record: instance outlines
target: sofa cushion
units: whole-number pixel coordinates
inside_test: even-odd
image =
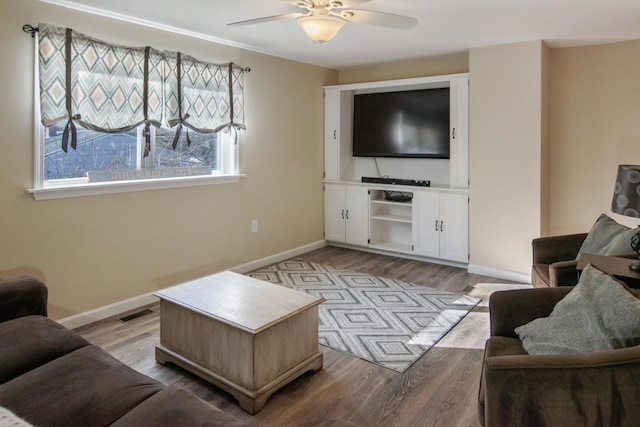
[[[58,358],[5,383],[0,386],[0,406],[5,407],[34,425],[59,426],[90,426],[107,425],[115,421],[142,402],[164,388],[160,383],[124,365],[98,347],[90,345]]]
[[[232,416],[221,411],[216,407],[205,402],[177,385],[173,384],[143,402],[115,422],[111,427],[122,427],[129,426],[134,427],[143,426],[147,427],[200,426],[214,427],[219,426],[241,426],[246,425]]]
[[[632,229],[616,222],[605,214],[601,214],[587,235],[579,251],[576,260],[583,253],[611,256],[612,255],[619,255],[631,250],[630,242],[632,237],[637,231],[637,229]]]
[[[515,329],[523,344],[525,350],[530,354],[545,354],[602,351],[640,345],[640,301],[620,282],[591,266],[587,265],[582,274],[578,283],[555,307],[549,316],[536,319]]]
[[[57,323],[43,316],[33,315],[6,321],[0,323],[0,374],[0,385],[48,362],[82,347],[91,344],[80,336]]]

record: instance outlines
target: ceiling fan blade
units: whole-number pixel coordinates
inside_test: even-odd
[[[339,16],[348,21],[386,27],[400,29],[410,29],[415,27],[418,23],[417,19],[405,16],[381,12],[365,10],[349,9],[351,10],[346,10],[340,11]]]
[[[304,13],[292,13],[288,14],[277,15],[259,18],[246,20],[227,24],[229,26],[239,26],[248,25],[278,20],[292,18],[296,18],[301,17],[307,15]]]
[[[285,0],[285,2],[298,7],[304,8],[309,10],[313,8],[314,6],[313,1],[309,0]]]

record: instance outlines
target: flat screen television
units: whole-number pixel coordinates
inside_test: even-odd
[[[450,159],[450,101],[449,88],[430,89],[354,95],[353,126],[353,157],[389,157]]]

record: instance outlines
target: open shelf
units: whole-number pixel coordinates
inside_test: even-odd
[[[376,220],[386,221],[399,222],[408,223],[412,223],[412,216],[410,215],[402,215],[386,214],[382,214],[380,215],[373,215],[372,214],[371,219]]]
[[[389,205],[411,205],[411,201],[407,201],[403,202],[398,201],[382,200],[372,199],[371,202],[372,204]]]
[[[370,188],[369,192],[370,204],[369,241],[370,247],[378,249],[399,252],[411,253],[413,247],[412,242],[413,210],[412,202],[413,192],[401,192],[411,200],[403,201],[386,200],[385,196],[388,190]]]

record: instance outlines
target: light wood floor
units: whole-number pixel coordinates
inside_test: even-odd
[[[469,335],[475,335],[475,346],[456,345],[455,339],[447,344],[433,347],[407,370],[401,374],[378,366],[342,352],[321,346],[324,357],[324,368],[316,374],[307,373],[274,394],[261,412],[253,417],[241,410],[231,396],[189,373],[173,365],[162,366],[155,362],[154,350],[159,341],[159,305],[149,306],[150,313],[126,322],[114,318],[101,321],[75,330],[92,342],[100,346],[127,365],[166,384],[178,382],[198,396],[253,426],[314,426],[332,418],[348,420],[362,426],[479,426],[476,402],[481,363],[483,354],[482,343],[488,333],[486,321],[470,322],[471,327],[459,332],[464,342],[468,342]],[[502,280],[469,274],[463,269],[380,255],[329,246],[303,255],[299,258],[340,268],[354,270],[459,293],[467,286],[482,282],[489,283],[506,283]],[[471,315],[487,317],[486,308],[478,307]]]

